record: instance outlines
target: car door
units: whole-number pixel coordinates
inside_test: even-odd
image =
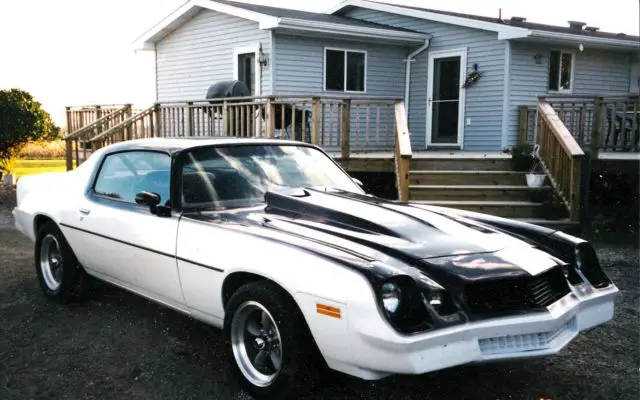
[[[73,222],[75,251],[81,263],[93,274],[165,303],[178,307],[184,305],[175,256],[179,215],[160,216],[152,213],[150,207],[135,203],[136,193],[143,191],[159,193],[162,205],[170,205],[170,183],[171,157],[166,153],[136,150],[107,154],[103,159],[90,190],[82,201]]]

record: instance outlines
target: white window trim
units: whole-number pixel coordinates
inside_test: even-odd
[[[551,60],[550,54],[555,51],[560,53],[559,62],[558,69],[559,67],[558,80],[557,84],[558,88],[557,90],[548,89],[548,93],[573,93],[575,85],[575,74],[576,56],[576,52],[564,50],[553,48],[549,51],[549,60]],[[571,64],[570,79],[570,89],[562,89],[561,86],[562,58],[562,54],[570,54],[572,60]],[[550,78],[551,63],[549,61],[548,72],[547,77]]]
[[[238,56],[244,54],[254,54],[254,72],[255,92],[252,96],[261,96],[261,67],[259,63],[259,44],[254,45],[248,46],[237,47],[233,49],[233,79],[238,81]]]
[[[324,47],[323,68],[323,92],[346,93],[365,94],[367,93],[368,63],[368,54],[366,50],[351,49],[330,47]],[[327,60],[326,54],[328,50],[339,51],[344,51],[344,59],[345,65],[343,81],[344,89],[343,91],[335,90],[328,90],[326,86],[326,82]],[[348,52],[364,54],[364,91],[353,91],[347,90],[347,54]]]

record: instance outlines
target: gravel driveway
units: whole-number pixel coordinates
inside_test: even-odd
[[[250,399],[233,382],[226,363],[221,360],[221,335],[217,330],[110,286],[102,285],[91,301],[63,307],[47,301],[39,291],[32,262],[32,248],[29,242],[10,226],[11,196],[3,198],[0,192],[0,399]],[[313,394],[309,399],[512,399],[535,400],[636,399],[640,398],[639,381],[640,357],[638,249],[624,245],[598,244],[598,251],[606,270],[621,289],[615,319],[605,326],[583,334],[558,356],[525,362],[501,363],[454,368],[418,377],[392,377],[376,382],[361,381],[336,374],[322,390]]]

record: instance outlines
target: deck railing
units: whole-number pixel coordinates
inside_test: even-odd
[[[582,95],[572,95],[570,96],[556,96],[540,97],[538,101],[543,101],[551,106],[577,142],[584,149],[589,149],[593,156],[604,151],[623,151],[640,152],[640,95],[610,95],[604,96]],[[532,143],[537,129],[536,124],[537,107],[521,106],[519,110],[519,130],[521,143]]]
[[[72,111],[70,107],[67,108],[68,126],[74,126],[79,120],[83,124],[93,121],[73,131],[64,137],[66,144],[66,163],[67,169],[71,169],[74,157],[77,165],[80,165],[83,160],[86,160],[88,153],[91,149],[89,146],[90,140],[102,132],[118,125],[132,113],[131,105],[127,104],[119,108],[102,108],[98,106],[94,108],[91,115],[88,110]],[[76,118],[81,115],[81,120]],[[78,120],[74,122],[74,117]]]
[[[259,137],[293,139],[316,144],[331,152],[340,152],[342,158],[349,158],[351,151],[380,151],[393,149],[395,141],[394,128],[397,113],[395,109],[398,99],[386,97],[368,98],[351,98],[320,96],[259,96],[255,97],[227,98],[177,102],[157,103],[145,110],[129,116],[117,125],[108,127],[90,138],[91,147],[95,149],[107,144],[130,139],[152,137]]]
[[[562,121],[552,106],[548,102],[540,101],[537,108],[537,118],[538,130],[535,143],[540,146],[538,154],[539,160],[556,193],[567,207],[571,219],[579,222],[581,215],[581,181],[584,152]]]

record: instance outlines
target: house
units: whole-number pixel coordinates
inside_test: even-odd
[[[135,49],[154,51],[156,60],[156,96],[158,102],[202,99],[210,84],[222,80],[239,79],[245,82],[255,96],[272,94],[364,97],[390,96],[404,99],[407,109],[412,148],[416,151],[441,148],[488,152],[501,150],[518,142],[519,106],[535,106],[539,96],[565,96],[639,93],[640,69],[640,38],[622,33],[607,33],[579,21],[569,21],[567,26],[552,26],[529,22],[517,16],[506,20],[361,0],[346,0],[320,14],[223,0],[189,0],[136,40]]]

